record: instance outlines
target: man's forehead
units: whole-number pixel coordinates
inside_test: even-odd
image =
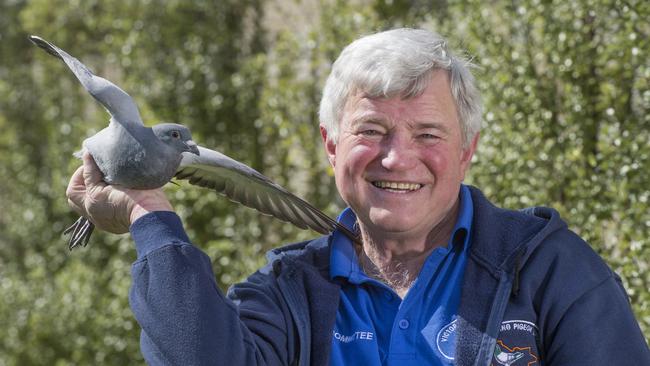
[[[417,116],[419,115],[403,116],[399,116],[395,118],[396,116],[370,110],[357,109],[357,110],[348,115],[348,127],[354,127],[366,123],[390,126],[397,124],[403,125],[411,129],[423,130],[426,129],[435,129],[444,132],[448,132],[449,128],[448,124],[438,120],[433,116],[427,115]]]
[[[424,123],[428,122],[432,118],[440,115],[446,106],[442,106],[439,102],[432,98],[415,98],[403,99],[398,97],[394,98],[372,98],[360,96],[351,97],[346,106],[345,110],[349,120],[353,121],[366,118],[377,118],[386,115],[398,115]]]
[[[404,104],[405,105],[414,98],[404,98],[400,96],[389,97],[383,96],[374,96],[364,92],[360,92],[351,94],[346,103],[346,108],[349,112],[353,112],[356,114],[369,114],[383,111],[388,106],[396,106]]]

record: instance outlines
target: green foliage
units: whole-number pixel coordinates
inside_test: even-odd
[[[650,174],[650,67],[648,55],[650,5],[642,0],[525,1],[367,1],[362,4],[338,0],[304,2],[220,1],[109,1],[17,0],[0,2],[0,160],[0,176],[6,181],[0,193],[0,336],[0,365],[143,364],[138,348],[139,329],[128,307],[129,267],[136,257],[129,237],[96,233],[89,248],[67,253],[60,232],[75,219],[63,198],[68,179],[78,164],[71,156],[85,137],[104,127],[108,117],[61,63],[29,44],[27,34],[38,34],[68,50],[98,73],[118,83],[135,98],[147,125],[169,120],[190,125],[197,141],[245,162],[334,216],[342,206],[320,143],[317,114],[320,91],[330,66],[344,45],[360,35],[397,26],[423,26],[441,32],[472,55],[486,107],[484,128],[469,182],[481,187],[496,203],[513,208],[543,204],[556,207],[574,230],[587,240],[623,278],[645,335],[650,338],[650,213],[648,209]],[[183,184],[166,188],[192,239],[212,257],[217,280],[222,288],[245,277],[264,262],[263,252],[274,246],[315,236],[230,202],[214,193]]]

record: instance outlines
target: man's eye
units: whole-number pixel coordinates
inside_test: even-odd
[[[381,132],[377,130],[364,130],[359,134],[366,136],[377,136],[381,135]]]
[[[420,138],[427,139],[438,139],[438,137],[437,135],[425,133],[420,135]]]

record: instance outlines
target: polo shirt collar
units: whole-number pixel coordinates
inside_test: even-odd
[[[343,277],[354,283],[361,283],[368,278],[360,267],[358,262],[358,258],[351,240],[345,235],[337,230],[332,234],[332,240],[330,258],[330,278]],[[468,187],[461,184],[459,196],[460,202],[458,215],[447,249],[452,250],[454,246],[461,245],[465,253],[470,245],[470,237],[473,214],[473,207],[471,195]],[[336,220],[351,230],[355,231],[356,216],[349,206],[342,211]]]

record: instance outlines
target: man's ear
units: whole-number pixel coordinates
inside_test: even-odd
[[[462,174],[462,179],[464,179],[466,174],[468,171],[471,164],[471,161],[477,147],[478,142],[480,133],[476,133],[476,134],[467,148],[463,148],[460,164],[461,164]]]
[[[321,136],[326,152],[329,161],[332,167],[336,166],[335,165],[336,146],[336,142],[329,138],[327,129],[321,124],[320,129]]]

